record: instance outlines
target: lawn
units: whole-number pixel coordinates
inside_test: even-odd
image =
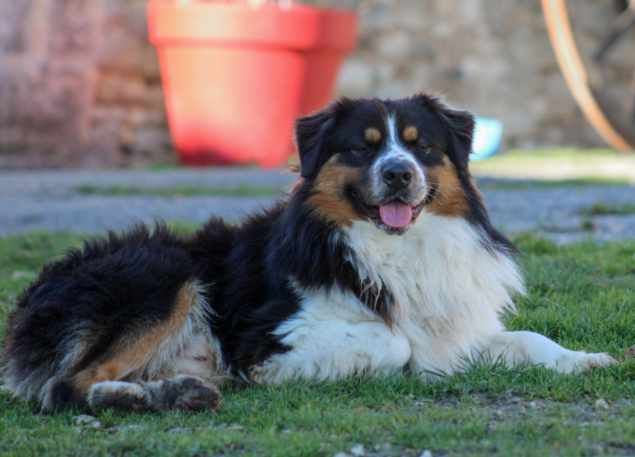
[[[483,161],[472,162],[470,168],[475,175],[517,180],[531,180],[545,183],[561,180],[569,181],[569,185],[598,184],[630,184],[635,183],[635,154],[622,154],[603,149],[593,149],[587,150],[559,148],[512,150]]]
[[[452,377],[430,385],[408,376],[376,380],[354,379],[336,383],[315,385],[296,383],[278,387],[226,388],[223,409],[218,413],[118,414],[110,411],[98,415],[100,427],[75,425],[76,410],[50,416],[34,414],[32,406],[11,398],[6,392],[0,392],[0,456],[213,456],[217,455],[332,456],[363,444],[365,456],[420,455],[427,449],[434,455],[635,455],[635,359],[626,359],[621,365],[576,376],[557,375],[542,368],[504,369],[500,367],[475,366],[466,374]],[[526,234],[516,240],[523,253],[521,260],[527,275],[530,295],[519,301],[519,314],[506,319],[510,328],[539,331],[572,348],[607,351],[624,361],[624,350],[635,343],[635,241],[603,245],[587,243],[561,247]],[[3,320],[20,290],[32,280],[43,262],[56,258],[69,246],[79,243],[82,237],[71,234],[40,234],[0,238],[0,316]],[[359,455],[363,450],[358,446],[353,449]]]
[[[81,195],[89,196],[93,195],[118,197],[125,196],[135,196],[180,197],[209,196],[224,197],[266,197],[279,196],[285,189],[274,187],[238,185],[238,186],[222,186],[211,187],[189,186],[151,187],[127,186],[98,186],[86,184],[75,187],[74,191]]]

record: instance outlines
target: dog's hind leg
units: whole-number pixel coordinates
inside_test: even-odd
[[[179,290],[173,307],[168,317],[158,322],[143,326],[133,333],[126,334],[105,351],[103,355],[79,371],[72,377],[70,384],[76,395],[83,396],[91,409],[112,408],[132,410],[200,409],[204,408],[215,409],[220,405],[220,394],[214,383],[220,373],[220,355],[210,334],[205,314],[206,305],[196,282],[189,281]]]
[[[544,366],[562,373],[572,373],[584,371],[591,368],[608,366],[616,363],[615,359],[605,353],[590,353],[566,349],[548,338],[537,333],[526,331],[505,331],[497,334],[490,338],[483,348],[483,354],[494,360],[502,360],[509,366],[524,364],[532,364]]]
[[[86,242],[83,248],[72,250],[63,258],[44,267],[37,279],[23,292],[10,316],[0,358],[0,367],[5,387],[17,397],[39,402],[44,412],[75,406],[124,405],[134,408],[162,409],[167,405],[182,406],[184,402],[166,401],[184,388],[199,383],[178,381],[179,389],[166,382],[164,398],[159,401],[156,386],[147,384],[186,375],[197,378],[210,387],[210,405],[217,405],[218,399],[213,384],[220,371],[220,352],[210,330],[208,313],[212,310],[206,302],[210,290],[199,283],[198,270],[183,240],[158,225],[153,232],[142,226],[121,235],[111,234],[106,238]],[[113,396],[92,386],[103,382],[133,383],[139,386],[111,385],[107,391],[121,393],[121,402],[115,402]],[[141,403],[124,400],[135,396],[149,399]]]

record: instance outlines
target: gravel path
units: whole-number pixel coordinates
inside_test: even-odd
[[[248,213],[270,205],[274,197],[230,197],[208,196],[182,197],[161,197],[148,195],[118,196],[83,195],[77,192],[76,187],[87,185],[95,187],[132,186],[137,188],[206,187],[248,186],[286,189],[293,181],[294,176],[287,172],[252,169],[229,169],[195,170],[182,169],[171,171],[78,171],[8,172],[0,174],[0,235],[4,235],[36,230],[71,231],[94,233],[110,229],[121,229],[137,222],[149,223],[156,219],[203,222],[212,214],[236,220]],[[485,180],[484,193],[494,224],[510,234],[528,231],[538,232],[558,242],[564,243],[589,238],[600,241],[635,238],[635,215],[595,217],[591,220],[580,214],[581,210],[596,203],[615,204],[635,204],[635,187],[613,186],[557,187],[521,186],[517,189],[496,189],[495,181]]]

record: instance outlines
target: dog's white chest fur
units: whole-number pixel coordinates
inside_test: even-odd
[[[350,242],[356,257],[357,268],[376,284],[382,281],[395,297],[394,319],[396,327],[406,335],[412,347],[412,363],[414,369],[451,371],[458,355],[469,355],[478,348],[479,341],[501,330],[500,315],[505,309],[513,310],[513,294],[523,292],[522,279],[514,262],[507,256],[487,249],[476,229],[464,219],[438,216],[424,213],[413,227],[402,236],[391,236],[367,223],[355,223],[349,231]]]
[[[292,349],[288,353],[274,356],[259,369],[257,374],[262,381],[276,382],[295,377],[332,379],[364,371],[396,371],[408,364],[416,371],[453,372],[462,361],[462,357],[473,355],[479,348],[481,341],[502,330],[499,314],[506,309],[513,309],[512,295],[523,291],[522,279],[514,262],[507,256],[487,250],[476,229],[464,219],[439,216],[423,213],[413,227],[401,236],[389,235],[368,222],[355,222],[345,233],[354,255],[349,260],[364,279],[388,288],[396,301],[393,315],[394,325],[391,329],[350,292],[339,290],[298,290],[303,298],[301,311],[280,326],[277,332]]]

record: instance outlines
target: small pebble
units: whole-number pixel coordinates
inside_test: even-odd
[[[391,448],[392,447],[390,443],[384,443],[382,444],[378,444],[374,446],[374,450],[377,451],[389,451]]]
[[[98,429],[102,427],[102,424],[96,417],[88,415],[80,415],[73,418],[73,423],[78,426],[87,427]]]
[[[420,455],[419,457],[433,457],[433,455],[431,451],[429,450],[424,450]]]
[[[597,400],[596,399],[594,406],[599,409],[609,409],[609,405],[606,400],[605,400],[601,398]]]
[[[107,431],[111,433],[126,432],[130,431],[141,430],[145,428],[141,425],[139,424],[129,424],[125,425],[119,425],[113,426],[108,428]]]
[[[427,405],[431,403],[430,400],[416,400],[413,402],[413,406],[420,408],[426,407]]]
[[[14,271],[12,274],[11,278],[14,280],[26,278],[30,278],[34,277],[34,273],[29,271]]]
[[[350,452],[353,456],[358,457],[364,456],[366,453],[364,446],[361,444],[355,444],[350,450]]]

